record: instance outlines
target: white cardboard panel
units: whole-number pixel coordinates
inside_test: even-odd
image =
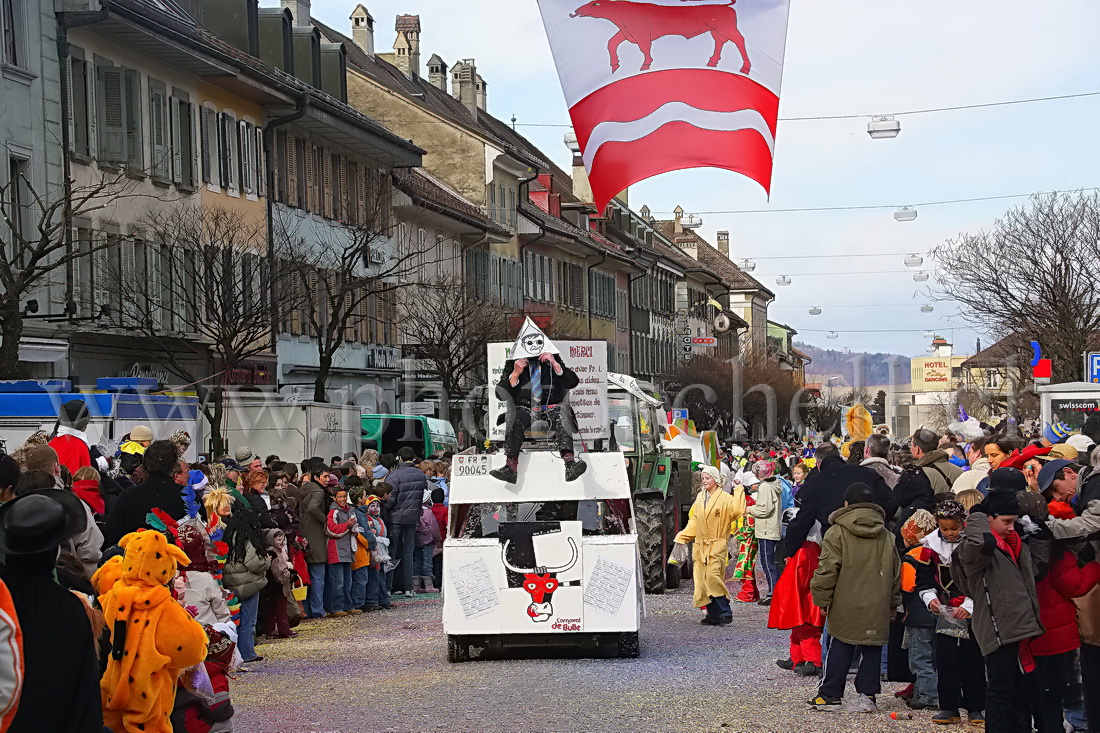
[[[489,471],[504,466],[506,460],[504,454],[488,455],[455,455],[453,461],[450,500],[451,504],[592,500],[599,499],[623,499],[631,497],[624,453],[591,453],[581,456],[588,465],[587,472],[574,482],[565,482],[563,460],[550,452],[527,452],[519,456],[519,481],[515,484],[509,484],[498,480],[489,475]]]

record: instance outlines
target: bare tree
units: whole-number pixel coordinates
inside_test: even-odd
[[[400,324],[406,343],[416,345],[416,358],[428,363],[442,390],[441,405],[443,419],[449,419],[449,402],[470,385],[469,377],[485,373],[486,349],[487,343],[506,340],[511,335],[507,315],[498,303],[480,299],[472,296],[460,277],[444,276],[406,288],[400,295],[398,305]]]
[[[110,244],[106,239],[88,239],[80,247],[73,243],[71,233],[78,219],[87,219],[123,200],[133,200],[138,182],[123,172],[113,173],[98,172],[85,182],[65,188],[61,186],[35,187],[23,170],[13,167],[14,176],[0,188],[0,340],[0,380],[24,376],[18,356],[26,318],[31,312],[24,312],[25,301],[37,292],[60,281],[65,283],[65,312],[59,315],[58,322],[77,316],[71,276],[82,262]]]
[[[272,306],[281,312],[294,306],[291,288],[272,286],[264,222],[222,206],[179,206],[152,212],[142,220],[143,238],[127,243],[135,254],[118,258],[123,265],[114,272],[110,295],[119,311],[110,326],[138,336],[130,345],[145,358],[158,363],[186,384],[195,384],[204,395],[203,410],[210,427],[211,445],[215,454],[225,450],[221,429],[225,408],[226,376],[252,358],[272,350]]]
[[[396,220],[391,211],[392,195],[389,179],[376,174],[363,202],[341,226],[316,227],[307,235],[302,220],[283,214],[275,222],[275,238],[288,253],[281,265],[289,279],[288,284],[300,300],[302,317],[310,336],[315,338],[319,360],[314,385],[314,401],[327,402],[327,384],[336,355],[362,320],[371,316],[366,313],[369,302],[377,303],[379,312],[372,317],[388,326],[393,326],[397,317],[397,291],[424,278],[424,274],[439,264],[441,255],[438,245],[412,236],[413,222]]]
[[[997,337],[1018,336],[1022,341],[1039,340],[1047,356],[1052,359],[1057,381],[1080,381],[1083,377],[1082,355],[1096,344],[1100,324],[1100,194],[1077,192],[1033,196],[1026,205],[1009,210],[990,230],[963,234],[933,251],[941,269],[941,284],[934,292],[939,298],[961,302],[961,315],[982,330]]]

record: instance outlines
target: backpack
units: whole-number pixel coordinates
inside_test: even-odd
[[[794,488],[790,481],[782,477],[777,477],[780,484],[780,514],[795,506]]]

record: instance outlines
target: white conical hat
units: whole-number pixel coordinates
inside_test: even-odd
[[[560,354],[559,350],[546,336],[530,317],[527,317],[516,339],[511,348],[509,355],[511,359],[523,359],[536,358],[543,353]]]

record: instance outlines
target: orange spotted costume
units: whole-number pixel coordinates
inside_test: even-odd
[[[179,672],[203,661],[207,652],[207,637],[201,625],[173,599],[167,586],[176,574],[177,562],[187,564],[191,561],[181,549],[168,543],[164,535],[155,531],[137,531],[122,538],[119,545],[126,551],[123,559],[106,564],[94,579],[101,591],[113,575],[121,570],[118,580],[99,597],[111,636],[112,648],[106,671],[101,680],[105,725],[116,731],[144,731],[148,733],[172,733],[171,717]]]

